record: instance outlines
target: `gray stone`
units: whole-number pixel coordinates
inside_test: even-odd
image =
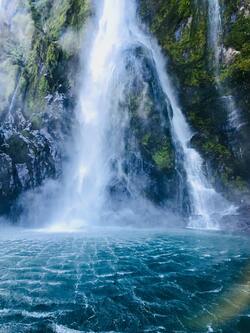
[[[28,187],[30,182],[30,178],[29,171],[26,164],[24,163],[22,164],[16,164],[16,168],[19,180],[21,184],[24,189]]]
[[[10,157],[6,154],[2,153],[0,155],[0,194],[1,196],[5,196],[9,193],[8,192],[12,190],[14,186],[14,181],[12,171],[12,161]]]

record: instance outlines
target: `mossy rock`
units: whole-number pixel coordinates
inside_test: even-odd
[[[24,163],[26,162],[28,158],[27,157],[29,153],[29,147],[27,143],[24,138],[23,138],[18,135],[15,135],[11,137],[10,138],[7,142],[6,152],[11,156],[15,164],[16,163]]]
[[[202,4],[198,6],[196,1],[190,0],[171,0],[167,2],[162,0],[156,2],[151,0],[140,0],[141,8],[140,6],[142,18],[147,21],[153,34],[156,36],[161,46],[170,59],[173,67],[179,77],[181,77],[184,83],[191,86],[199,86],[212,78],[206,70],[206,49],[207,27],[207,22],[205,8]]]
[[[171,147],[169,142],[167,141],[162,145],[161,149],[157,150],[153,155],[152,157],[158,168],[162,170],[169,170],[173,168],[173,156]]]
[[[48,95],[52,95],[58,93],[67,95],[72,87],[73,82],[70,77],[72,66],[75,66],[76,73],[79,62],[78,48],[74,52],[69,54],[61,48],[60,39],[67,29],[71,29],[76,31],[80,30],[91,13],[90,2],[87,0],[63,0],[59,6],[57,2],[46,1],[40,2],[29,0],[30,7],[35,29],[33,38],[32,47],[27,63],[23,71],[22,85],[26,103],[26,114],[28,115],[38,111],[40,112],[46,109],[47,102],[44,98]]]

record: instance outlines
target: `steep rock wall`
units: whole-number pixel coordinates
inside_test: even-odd
[[[192,143],[202,154],[206,163],[205,167],[215,187],[230,199],[237,202],[244,209],[249,206],[250,173],[249,168],[250,149],[249,110],[250,73],[249,60],[250,51],[249,0],[238,1],[230,0],[221,1],[223,37],[222,43],[223,49],[220,67],[220,83],[225,94],[234,96],[237,107],[241,112],[244,123],[238,132],[231,133],[227,125],[227,110],[216,81],[213,66],[211,66],[212,53],[208,41],[209,32],[208,1],[184,0],[139,0],[139,12],[143,21],[157,39],[168,59],[168,70],[172,74],[173,80],[178,89],[178,96],[186,116],[194,131]]]

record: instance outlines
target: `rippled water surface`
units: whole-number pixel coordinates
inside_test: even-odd
[[[14,229],[3,232],[0,237],[0,332],[174,332],[178,333],[191,332],[234,332],[250,333],[249,276],[249,265],[250,250],[249,239],[241,236],[230,236],[218,233],[204,233],[189,231],[175,232],[159,231],[99,230],[74,234],[53,234],[39,233]]]

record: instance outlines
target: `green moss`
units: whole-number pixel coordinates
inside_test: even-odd
[[[169,0],[167,3],[163,0],[159,0],[157,4],[153,1],[142,1],[142,12],[146,18],[150,17],[150,26],[151,30],[156,36],[163,49],[170,58],[173,65],[183,83],[190,86],[198,86],[211,79],[211,75],[206,70],[205,62],[206,58],[207,22],[205,12],[205,8],[192,0]],[[148,13],[146,12],[153,12],[152,18]]]
[[[233,172],[231,168],[225,167],[219,176],[221,180],[223,185],[226,187],[230,187],[232,184],[232,176]]]
[[[70,2],[68,2],[62,1],[62,3],[58,9],[57,7],[57,11],[56,15],[52,15],[48,23],[49,28],[48,30],[51,38],[56,40],[57,39],[58,39],[63,30],[67,25],[67,13],[70,7]]]
[[[246,115],[249,118],[248,114],[250,109],[250,97],[249,93],[250,87],[250,23],[250,17],[244,16],[244,12],[239,12],[240,5],[238,8],[234,9],[234,15],[236,19],[232,21],[230,17],[226,17],[227,26],[228,28],[225,35],[225,44],[227,48],[231,47],[239,51],[234,60],[229,64],[224,65],[221,74],[221,80],[225,86],[229,86],[238,102],[241,109]]]
[[[150,137],[151,137],[149,133],[148,133],[144,135],[142,139],[142,144],[145,148],[146,147],[148,146],[150,141]]]
[[[29,90],[28,99],[29,107],[32,107],[32,100],[36,100],[37,106],[42,107],[45,103],[45,99],[44,99],[47,94],[52,94],[56,91],[58,91],[59,87],[66,87],[67,82],[67,78],[65,77],[67,68],[64,63],[64,57],[63,52],[58,44],[52,41],[48,38],[40,36],[35,44],[30,56],[28,64],[26,68],[26,77],[28,81],[29,86]]]
[[[69,25],[73,26],[76,29],[81,29],[83,25],[83,24],[86,20],[87,17],[91,15],[91,10],[90,1],[88,0],[83,1],[81,0],[71,0],[71,5],[68,14]]]
[[[171,147],[169,142],[167,141],[166,141],[159,150],[154,153],[152,157],[154,161],[159,169],[171,169],[173,166],[173,159]]]
[[[40,97],[42,97],[46,96],[49,92],[49,84],[47,78],[44,76],[42,76],[39,81],[38,88],[38,92]]]
[[[31,118],[31,122],[32,126],[33,129],[37,129],[41,128],[42,123],[41,114],[33,114]]]
[[[239,140],[243,140],[239,133],[232,134],[225,129],[228,118],[226,106],[221,96],[221,92],[218,88],[212,63],[213,55],[208,46],[208,1],[191,0],[187,1],[177,0],[139,0],[142,17],[158,41],[168,59],[168,70],[179,84],[178,92],[182,107],[195,133],[192,143],[196,148],[210,164],[216,187],[221,179],[225,189],[237,188],[243,190],[244,180],[249,174],[243,162],[236,159],[235,147],[231,147],[229,141],[229,135],[238,135]],[[250,56],[250,18],[244,11],[248,4],[248,0],[223,0],[221,4],[223,16],[222,20],[223,26],[223,43],[226,48],[230,47],[240,52],[235,57],[230,64],[221,62],[222,65],[220,69],[221,89],[225,95],[233,95],[245,122],[250,121]],[[153,159],[160,168],[168,164],[168,154],[157,141],[154,137],[143,136],[142,145],[148,150],[153,151]]]
[[[231,21],[232,14],[233,15],[235,15],[237,11],[241,4],[241,1],[243,0],[224,0],[224,14],[226,21]]]
[[[220,175],[220,177],[224,186],[230,189],[235,190],[242,192],[249,192],[249,188],[247,183],[242,177],[237,175],[235,176],[233,171],[231,168],[227,167],[225,167]]]
[[[179,0],[178,14],[181,16],[186,17],[189,15],[190,15],[191,1],[189,0]]]
[[[46,59],[46,66],[51,67],[53,68],[56,64],[58,61],[60,56],[60,52],[58,48],[55,43],[50,43],[47,50]]]
[[[24,69],[22,78],[23,84],[23,89],[26,95],[26,109],[33,114],[37,110],[42,111],[46,106],[46,102],[45,98],[47,94],[54,94],[55,92],[66,93],[70,87],[70,83],[68,75],[70,71],[69,65],[72,58],[76,58],[77,49],[69,55],[62,48],[60,44],[60,38],[67,29],[80,30],[86,19],[90,14],[90,9],[89,0],[65,0],[52,2],[48,0],[41,1],[29,0],[30,9],[35,28],[31,51],[26,65]]]
[[[240,177],[238,175],[233,182],[235,187],[236,188],[241,191],[247,191],[248,189],[247,182]]]
[[[233,25],[230,31],[227,35],[225,42],[226,46],[230,46],[240,51],[241,51],[245,44],[249,43],[250,39],[250,17],[244,17],[242,14],[236,21]]]
[[[52,39],[58,39],[59,37],[64,31],[68,26],[76,30],[80,30],[87,18],[91,13],[90,5],[88,0],[62,0],[60,6],[57,6],[53,14],[50,18],[48,22],[48,31]]]
[[[41,13],[37,9],[35,3],[35,1],[33,0],[29,0],[29,3],[31,15],[35,28],[40,30],[42,28],[41,19]]]
[[[213,141],[208,141],[203,144],[203,150],[207,153],[211,153],[218,157],[216,158],[223,159],[229,159],[232,157],[230,152],[227,147],[217,142]]]
[[[211,119],[204,117],[203,114],[199,114],[196,112],[191,111],[188,116],[190,121],[194,126],[196,128],[202,129],[203,133],[209,134],[210,129],[212,125],[211,123]]]

